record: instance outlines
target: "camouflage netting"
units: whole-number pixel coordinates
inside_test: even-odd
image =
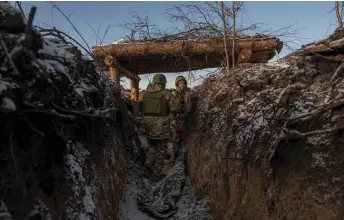
[[[185,141],[188,152],[188,172],[199,193],[204,196],[209,196],[213,203],[214,219],[299,219],[338,220],[344,218],[343,205],[344,188],[343,167],[344,150],[343,145],[343,124],[338,116],[344,107],[344,82],[342,64],[325,58],[314,56],[299,57],[289,56],[288,58],[268,64],[242,64],[227,74],[223,71],[206,79],[204,83],[193,90],[198,101],[189,118]]]
[[[117,101],[113,94],[116,89],[113,83],[106,78],[96,72],[92,63],[83,56],[78,57],[78,50],[71,44],[54,39],[42,38],[40,34],[32,25],[32,11],[27,25],[21,13],[5,2],[0,2],[0,121],[1,125],[0,136],[0,216],[7,216],[14,219],[109,219],[116,219],[118,212],[118,204],[123,190],[124,172],[125,166],[123,154],[120,148],[123,141],[120,123],[116,123],[120,118],[117,112]]]

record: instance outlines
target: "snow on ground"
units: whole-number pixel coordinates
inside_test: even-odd
[[[75,144],[68,141],[67,148],[69,152],[66,156],[67,179],[71,180],[71,187],[73,190],[74,195],[69,198],[70,204],[67,208],[67,212],[69,213],[69,217],[72,219],[88,220],[96,218],[96,203],[95,199],[96,187],[94,183],[97,178],[94,174],[93,177],[94,177],[91,181],[87,181],[85,172],[87,168],[85,162],[87,157],[90,153],[79,143]]]
[[[0,201],[0,219],[3,220],[11,220],[11,215],[8,211],[8,209],[5,203],[1,200]]]
[[[4,97],[2,100],[1,106],[5,109],[10,111],[14,111],[16,110],[16,106],[12,99],[8,98],[9,97]]]
[[[67,59],[70,60],[74,60],[74,54],[69,51],[69,50],[75,46],[71,45],[68,45],[54,39],[46,39],[48,38],[44,39],[43,47],[39,52],[42,54],[48,55],[57,58]]]
[[[44,202],[39,198],[36,198],[35,201],[34,208],[30,213],[29,215],[30,219],[40,219],[42,218],[46,220],[53,220],[53,219],[50,213],[48,208]],[[36,217],[39,216],[41,217]]]
[[[178,200],[177,206],[179,209],[177,213],[173,216],[172,216],[171,220],[181,220],[185,219],[190,220],[211,220],[213,219],[210,213],[210,209],[208,205],[208,201],[206,199],[198,200],[197,199],[195,195],[195,188],[192,184],[190,179],[188,178],[187,177],[186,184],[183,190],[183,194],[179,201]]]
[[[137,194],[141,192],[140,186],[141,182],[140,178],[137,176],[133,176],[128,181],[124,190],[123,198],[122,199],[119,209],[119,219],[122,220],[153,220],[155,219],[142,212],[137,208]]]

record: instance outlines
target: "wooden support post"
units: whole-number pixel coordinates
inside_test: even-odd
[[[110,66],[110,65],[114,67],[124,75],[131,79],[137,79],[139,82],[140,78],[140,77],[132,72],[123,67],[120,63],[118,63],[116,59],[110,55],[107,55],[104,61],[106,65]]]
[[[108,75],[110,79],[114,80],[116,84],[117,88],[117,90],[115,92],[115,96],[118,97],[120,96],[121,92],[120,77],[120,73],[118,67],[117,62],[115,58],[111,56],[107,56],[104,60],[105,64],[108,65],[109,69]]]
[[[127,138],[132,138],[134,143],[133,147],[134,149],[134,153],[138,156],[138,160],[139,158],[143,164],[145,160],[145,154],[139,137],[136,131],[135,132],[135,127],[133,123],[131,118],[129,117],[128,112],[125,101],[124,100],[120,95],[121,91],[120,82],[120,71],[125,74],[128,75],[123,70],[115,58],[111,56],[107,56],[104,60],[105,64],[109,66],[109,69],[110,77],[112,77],[118,85],[117,90],[114,95],[118,98],[119,109],[122,117],[122,123],[126,124],[128,129],[128,131],[123,133],[127,134]],[[137,80],[137,82],[139,81],[139,77],[132,75],[131,79]]]
[[[138,106],[139,98],[139,79],[138,81],[135,77],[134,79],[131,79],[131,100],[133,108],[133,112],[134,116],[137,116],[139,112],[139,104]]]

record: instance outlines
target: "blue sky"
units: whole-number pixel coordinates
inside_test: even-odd
[[[240,21],[246,24],[254,23],[258,23],[261,29],[265,30],[269,29],[276,30],[294,24],[293,29],[298,31],[297,36],[287,37],[279,37],[284,41],[293,49],[297,49],[303,44],[324,38],[332,33],[336,27],[336,18],[334,12],[329,13],[334,6],[334,2],[268,2],[248,2],[244,2],[246,11],[240,15]],[[129,31],[117,26],[122,22],[130,20],[130,13],[135,12],[143,15],[147,14],[151,23],[163,28],[171,27],[171,23],[164,13],[166,9],[170,8],[175,4],[182,4],[186,2],[161,1],[141,2],[127,2],[123,1],[111,2],[103,2],[99,1],[95,2],[65,2],[54,2],[69,18],[86,40],[90,47],[96,45],[97,37],[90,27],[90,25],[96,30],[100,27],[100,36],[103,36],[108,26],[111,26],[104,40],[103,45],[124,37]],[[65,32],[82,43],[82,40],[63,16],[47,2],[23,2],[24,11],[29,12],[30,6],[34,5],[38,8],[36,13],[35,22],[41,26],[46,27],[45,24],[57,26],[56,28]],[[168,80],[168,87],[173,87],[175,77],[180,74],[171,73],[166,75]],[[140,87],[145,89],[149,78],[152,78],[152,74],[142,76]],[[280,58],[291,51],[285,46],[280,56]],[[203,75],[207,73],[206,71],[197,71],[193,75]],[[200,84],[201,80],[191,82],[192,85]],[[188,77],[189,73],[183,73],[183,75]],[[127,80],[124,85],[128,86]]]

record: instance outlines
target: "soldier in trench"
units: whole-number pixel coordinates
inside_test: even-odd
[[[145,164],[147,168],[151,170],[154,179],[161,179],[168,172],[167,168],[174,163],[175,157],[174,159],[173,145],[171,142],[171,124],[176,124],[176,116],[181,113],[181,108],[172,96],[171,92],[165,89],[167,81],[165,76],[162,74],[156,74],[153,78],[152,83],[148,85],[146,90],[143,95],[142,102],[142,111],[143,119],[142,124],[144,128],[145,132],[144,132],[148,140],[148,148],[146,151],[146,160]]]
[[[188,109],[190,108],[190,90],[187,86],[187,80],[182,76],[178,76],[175,81],[175,84],[176,88],[172,93],[172,98],[177,105],[179,105],[181,109],[179,114],[177,112],[176,120],[172,121],[171,126],[171,140],[173,144],[175,155],[179,155],[181,148],[181,135],[182,129]]]

